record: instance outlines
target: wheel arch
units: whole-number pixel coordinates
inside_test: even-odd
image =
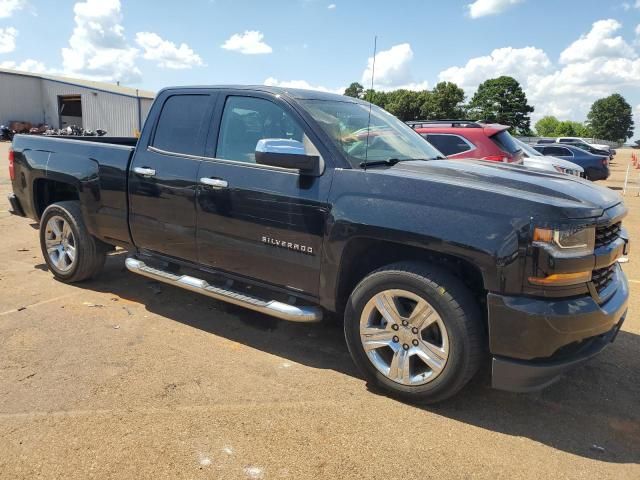
[[[388,240],[370,237],[357,237],[352,239],[345,245],[340,259],[335,286],[335,308],[338,313],[343,312],[350,294],[358,283],[370,273],[380,268],[393,263],[404,261],[412,261],[439,266],[452,273],[461,280],[472,292],[479,302],[484,302],[486,298],[486,288],[485,273],[475,264],[468,259],[454,254]]]

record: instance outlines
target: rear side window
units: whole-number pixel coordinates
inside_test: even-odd
[[[571,151],[566,148],[560,147],[555,147],[551,146],[553,147],[546,147],[545,151],[545,155],[556,156],[573,156],[571,152]]]
[[[497,144],[500,149],[512,155],[515,154],[521,150],[517,144],[507,130],[504,130],[490,137],[493,142]]]
[[[153,147],[168,152],[202,156],[204,152],[205,133],[208,127],[206,116],[210,103],[210,97],[206,95],[175,95],[168,98],[163,105],[154,136]]]
[[[430,143],[446,156],[454,155],[470,150],[474,147],[463,138],[457,135],[445,134],[435,134],[422,134],[427,140]]]
[[[572,143],[576,142],[576,140],[564,138],[560,138],[562,139],[559,139],[559,143]]]

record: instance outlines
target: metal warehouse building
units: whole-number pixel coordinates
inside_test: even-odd
[[[74,125],[90,130],[104,129],[111,136],[132,136],[140,130],[150,108],[155,94],[151,92],[105,83],[4,69],[0,69],[0,124],[8,125],[13,121],[29,122],[35,125],[46,124],[53,128],[61,128]]]

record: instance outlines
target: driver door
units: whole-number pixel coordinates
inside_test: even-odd
[[[298,293],[314,296],[318,294],[323,235],[329,212],[327,201],[333,168],[325,168],[321,176],[304,176],[295,170],[256,164],[255,149],[258,141],[267,138],[287,138],[301,141],[309,152],[321,156],[315,145],[317,140],[294,110],[283,100],[268,94],[229,92],[219,104],[214,124],[215,134],[210,135],[209,156],[202,161],[198,174],[199,181],[196,204],[197,216],[197,244],[200,263],[228,273],[271,284]]]

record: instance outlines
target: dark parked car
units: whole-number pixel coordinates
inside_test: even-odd
[[[612,159],[614,155],[612,150],[609,148],[606,149],[598,148],[583,141],[579,139],[565,138],[560,138],[557,143],[564,145],[568,145],[583,149],[584,150],[595,155],[599,155],[606,156],[610,159]]]
[[[629,249],[626,233],[620,224],[628,211],[617,193],[575,177],[502,163],[473,160],[440,160],[442,154],[396,117],[359,99],[326,93],[261,86],[222,86],[165,89],[157,95],[139,139],[96,137],[59,138],[17,135],[9,159],[12,211],[39,221],[41,249],[49,270],[61,282],[78,282],[95,276],[103,266],[106,252],[118,244],[130,253],[124,265],[133,273],[282,319],[300,322],[319,321],[325,311],[344,318],[345,340],[353,358],[369,382],[402,398],[431,402],[443,400],[463,388],[491,352],[493,386],[514,391],[529,391],[547,386],[567,370],[590,359],[612,342],[626,317],[629,292],[627,280],[617,261]]]
[[[571,145],[559,144],[538,144],[533,147],[544,155],[558,157],[572,162],[579,165],[584,169],[585,177],[592,181],[603,180],[607,179],[610,175],[609,166],[609,157],[605,155],[595,155],[577,147]]]

